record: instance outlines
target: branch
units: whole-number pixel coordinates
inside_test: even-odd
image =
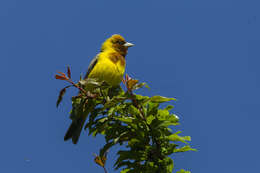
[[[105,167],[103,167],[105,173],[108,173]]]
[[[73,85],[73,86],[77,88],[83,93],[88,97],[86,98],[94,98],[97,96],[94,94],[90,93],[90,92],[85,90],[81,87],[75,83],[71,80],[71,72],[69,67],[68,66],[68,70],[67,72],[68,76],[65,75],[65,73],[59,72],[57,72],[61,75],[55,75],[55,78],[60,80],[64,80],[68,82]]]
[[[134,79],[131,79],[127,74],[124,80],[123,79],[123,84],[126,86],[127,90],[127,91],[130,95],[131,96],[131,100],[134,106],[138,109],[140,113],[140,117],[142,118],[149,129],[151,135],[152,141],[152,143],[156,145],[157,151],[156,155],[157,155],[158,158],[158,155],[157,154],[159,154],[159,157],[161,159],[163,159],[163,157],[160,153],[160,150],[161,146],[159,142],[158,141],[155,136],[154,137],[152,131],[153,131],[152,127],[147,123],[146,117],[143,110],[141,105],[139,105],[137,100],[136,99],[132,89],[135,82],[137,83],[138,81],[136,80],[133,82],[130,81]],[[132,86],[129,86],[129,84],[132,84]]]

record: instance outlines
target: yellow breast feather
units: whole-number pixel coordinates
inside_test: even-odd
[[[95,78],[99,80],[100,81],[104,81],[113,86],[119,85],[123,77],[125,70],[125,58],[118,53],[114,51],[104,51],[106,52],[101,52],[98,56],[97,62],[95,66],[90,73],[88,77],[91,78]]]

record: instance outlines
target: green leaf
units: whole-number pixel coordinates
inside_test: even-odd
[[[86,79],[80,80],[79,82],[81,85],[85,86],[89,85],[88,86],[98,87],[102,85],[102,82],[98,82],[96,79],[92,78],[88,78]]]
[[[135,85],[134,85],[132,89],[135,90],[139,89],[140,88],[145,87],[149,89],[149,87],[144,81],[143,83],[139,83]]]
[[[122,170],[121,169],[120,173],[125,173],[129,172],[130,169],[127,168]]]
[[[177,134],[181,133],[181,131],[179,131],[167,137],[169,140],[173,141],[177,141],[182,142],[187,144],[186,140],[187,141],[191,141],[191,137],[189,136],[184,136],[182,137]]]
[[[174,166],[173,161],[170,157],[168,157],[163,160],[165,160],[167,173],[172,173],[173,169]]]
[[[183,169],[180,170],[175,173],[192,173],[190,171],[186,171]]]
[[[145,156],[144,151],[133,151],[129,150],[125,151],[121,150],[117,152],[117,156],[118,154],[119,156],[115,164],[115,166],[119,164],[123,161],[126,160],[130,160],[141,161],[145,160]]]
[[[114,117],[114,119],[121,121],[128,124],[128,123],[132,123],[133,119],[132,117]]]
[[[107,116],[109,116],[113,115],[115,111],[115,107],[110,108],[107,112]]]
[[[161,103],[173,100],[177,100],[174,98],[169,98],[157,95],[158,96],[155,96],[151,97],[151,102],[157,103]]]
[[[197,151],[197,150],[192,148],[188,145],[185,146],[180,148],[175,148],[173,152],[175,153],[180,152],[193,151]]]
[[[131,105],[128,106],[128,111],[130,115],[134,116],[139,115],[139,111],[135,106]]]
[[[126,136],[127,138],[128,132],[126,131],[122,133],[116,138],[115,138],[113,142],[115,143],[115,144],[119,142],[120,140],[121,139]]]
[[[144,104],[148,102],[149,100],[150,102],[150,97],[146,96],[139,95],[135,95],[135,99],[137,100],[139,104]]]
[[[158,112],[159,103],[148,102],[148,104],[146,106],[147,112],[146,110],[147,114],[148,115],[156,115]]]
[[[104,117],[97,120],[97,121],[101,123],[103,123],[109,119],[106,117]]]
[[[131,138],[129,142],[128,143],[129,146],[134,147],[135,145],[140,143],[141,141],[139,139],[135,138]]]
[[[166,153],[163,154],[168,155],[169,155],[173,153],[175,149],[178,145],[174,144],[175,143],[172,143],[168,144],[168,145]]]
[[[165,109],[163,109],[168,111],[174,108],[174,106],[172,105],[167,105]]]
[[[149,126],[156,117],[152,115],[151,115],[146,118],[147,122],[148,125],[149,123]]]
[[[168,110],[164,110],[160,109],[159,111],[158,109],[158,116],[157,116],[159,120],[164,121],[164,120],[168,120],[168,118],[170,114]]]
[[[168,110],[165,109],[161,110],[162,109],[158,110],[158,112],[157,116],[158,120],[162,121],[159,123],[161,127],[162,126],[167,127],[171,125],[175,125],[174,126],[179,124],[179,122],[178,124],[179,120],[176,115],[172,114],[170,114]]]

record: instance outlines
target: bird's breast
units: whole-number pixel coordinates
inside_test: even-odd
[[[90,78],[95,78],[99,80],[100,81],[105,81],[109,84],[113,86],[119,85],[120,84],[124,74],[125,70],[125,61],[124,57],[113,52],[111,53],[101,52],[103,53],[100,53],[98,61],[91,73],[89,75]]]

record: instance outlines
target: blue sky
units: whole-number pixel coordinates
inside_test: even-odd
[[[85,72],[91,59],[97,54],[103,41],[114,33],[122,34],[129,42],[135,43],[135,47],[131,48],[127,57],[127,73],[136,78],[149,84],[152,90],[141,93],[152,95],[157,94],[177,98],[175,113],[179,115],[182,124],[178,128],[183,134],[192,136],[192,146],[198,149],[198,152],[191,152],[174,156],[176,170],[183,168],[190,170],[194,173],[245,172],[257,172],[260,168],[259,164],[260,144],[259,134],[260,112],[260,70],[259,66],[260,50],[260,20],[259,3],[255,0],[240,1],[230,0],[181,0],[141,0],[137,1],[107,0],[92,1],[80,0],[73,1],[63,0],[47,0],[43,1],[27,0],[0,0],[0,72],[2,81],[0,86],[1,96],[1,123],[0,172],[10,173],[23,172],[30,173],[39,172],[61,172],[65,173],[78,172],[90,172],[103,173],[102,169],[93,163],[92,153],[97,153],[104,141],[102,136],[96,138],[88,137],[85,132],[77,145],[63,141],[63,137],[70,123],[68,116],[70,109],[70,97],[77,92],[73,90],[68,92],[60,108],[56,109],[55,104],[59,89],[66,84],[53,78],[56,71],[64,71],[67,65],[71,66],[73,79],[78,81],[80,73]],[[109,172],[114,172],[112,165],[115,159],[115,153],[118,148],[114,148],[110,153],[107,165]]]

